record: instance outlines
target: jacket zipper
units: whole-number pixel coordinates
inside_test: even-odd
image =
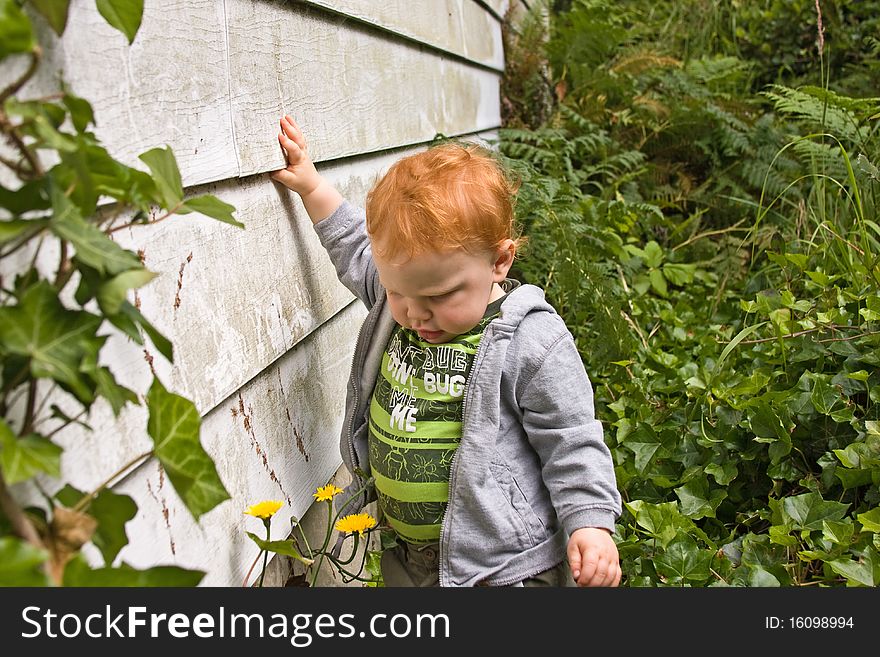
[[[444,547],[448,541],[446,519],[451,504],[454,491],[453,482],[456,476],[456,466],[461,445],[455,450],[450,467],[449,493],[447,503],[441,518],[441,531],[438,560],[440,585],[443,586],[444,576],[449,577],[444,568],[447,560],[442,557],[448,550]],[[486,334],[490,329],[491,323],[486,327],[480,341],[468,378],[465,383],[465,394],[462,404],[462,443],[464,439],[468,405],[468,401],[471,394],[470,382],[477,368],[478,363],[481,363],[487,345]]]

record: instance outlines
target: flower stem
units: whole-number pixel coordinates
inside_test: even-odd
[[[258,587],[262,587],[265,574],[267,566],[268,554],[268,550],[264,550],[262,570],[260,576],[258,583]],[[267,544],[270,540],[271,528],[271,518],[264,518],[263,521],[266,528],[267,534],[267,539],[266,537]]]

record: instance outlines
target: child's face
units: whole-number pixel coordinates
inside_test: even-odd
[[[476,326],[484,316],[488,304],[501,294],[495,284],[504,280],[512,264],[515,248],[512,240],[508,240],[494,253],[473,254],[461,249],[425,252],[409,259],[399,258],[388,259],[374,255],[381,283],[385,287],[392,316],[401,326],[415,330],[424,341],[437,344],[446,342]]]

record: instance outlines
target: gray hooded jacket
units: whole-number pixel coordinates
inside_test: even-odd
[[[592,388],[570,332],[538,287],[523,284],[506,295],[499,316],[487,325],[474,361],[464,397],[462,438],[451,467],[448,505],[442,524],[440,544],[440,586],[511,585],[552,567],[564,559],[568,536],[580,527],[612,528],[622,509],[610,452],[604,441],[601,423],[595,419]],[[372,258],[363,210],[345,202],[330,216],[314,226],[341,280],[369,309],[355,347],[340,445],[342,459],[354,478],[336,504],[346,504],[345,513],[355,513],[371,500],[364,494],[353,500],[352,495],[365,484],[354,468],[368,473],[368,409],[383,353],[395,325]]]

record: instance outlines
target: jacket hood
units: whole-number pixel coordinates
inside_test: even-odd
[[[532,312],[542,311],[555,313],[555,309],[546,301],[544,290],[531,284],[521,284],[510,292],[501,304],[501,316],[494,321],[501,324],[515,327],[519,325],[524,317]]]

